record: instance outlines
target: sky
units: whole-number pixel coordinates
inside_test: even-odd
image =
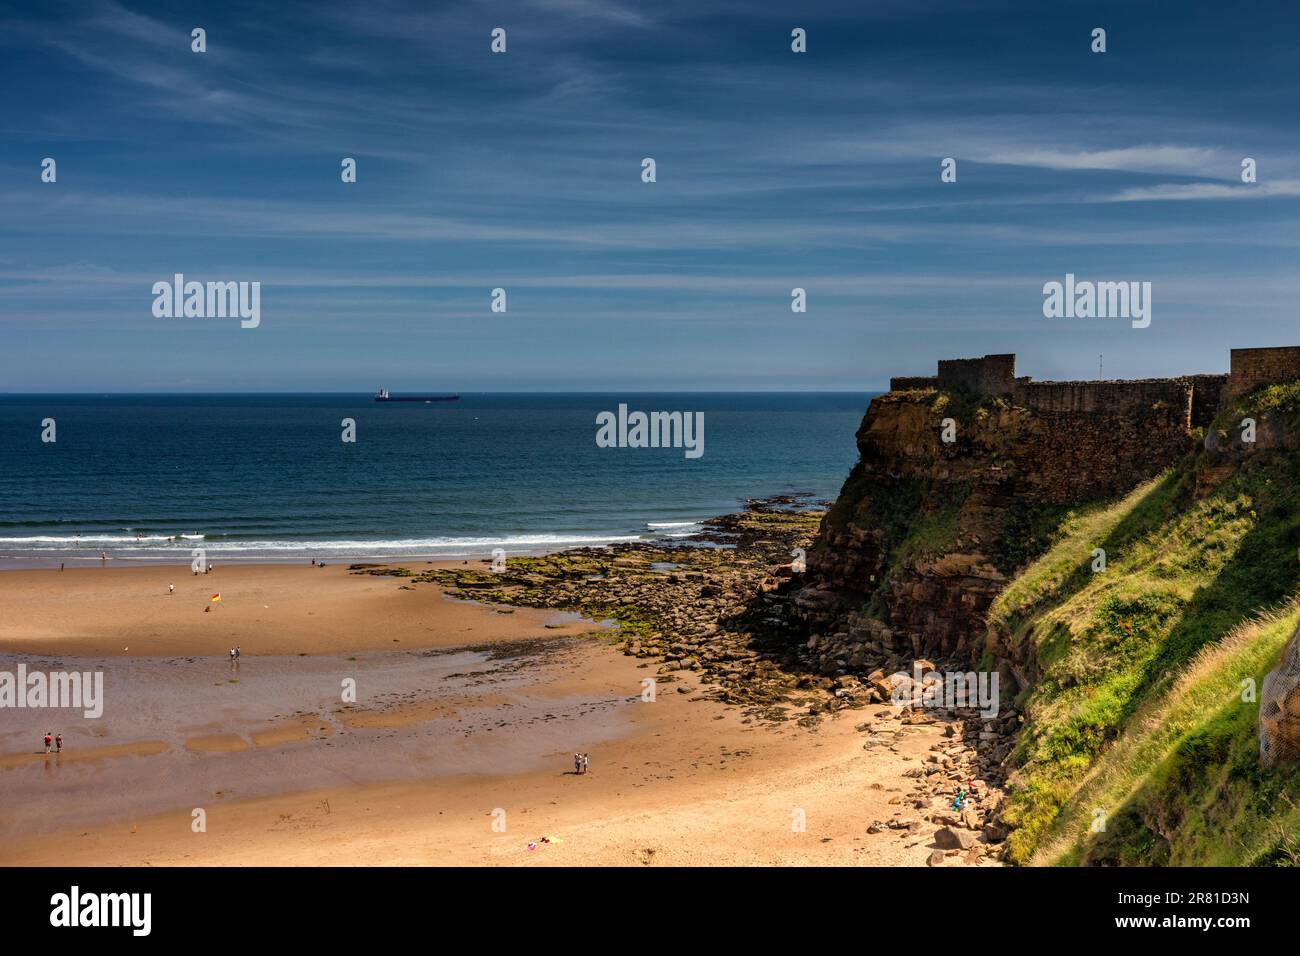
[[[1299,344],[1300,93],[1294,4],[888,0],[785,4],[752,0],[520,0],[516,2],[87,3],[0,3],[0,392],[359,391],[879,390],[892,375],[932,374],[936,359],[1015,351],[1020,374],[1063,379],[1123,378],[1226,371],[1229,348]],[[1122,319],[1044,318],[1043,286],[1070,273],[1087,280],[1152,282],[1151,326],[1139,329]],[[153,284],[179,273],[188,280],[260,282],[262,322],[154,316]],[[491,312],[492,289],[506,289],[506,313]],[[357,160],[357,182],[341,181],[343,158]],[[793,288],[806,289],[807,312],[791,311]],[[490,51],[493,29],[506,30],[506,53]],[[1257,182],[1242,183],[1241,161],[1255,159]],[[806,30],[807,53],[791,51],[793,29]],[[941,162],[956,159],[957,181],[941,182]],[[206,53],[191,51],[193,28],[206,30]],[[44,158],[56,159],[57,181],[42,182]],[[1096,27],[1106,29],[1106,53],[1091,51]],[[656,182],[641,181],[645,157],[655,159]]]

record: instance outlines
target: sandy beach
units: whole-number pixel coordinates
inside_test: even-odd
[[[920,766],[942,736],[939,724],[901,725],[889,707],[841,714],[814,727],[769,724],[703,695],[698,673],[657,674],[651,663],[618,653],[600,626],[545,610],[501,608],[448,599],[438,587],[327,567],[230,565],[203,577],[154,567],[0,572],[0,669],[104,671],[105,711],[97,721],[67,710],[0,710],[0,863],[14,865],[470,864],[483,865],[923,864],[934,850],[932,825],[867,833],[874,821],[913,819],[942,806],[916,807],[905,773]],[[45,756],[40,734],[54,724],[65,737],[65,753]],[[873,722],[889,743],[864,750],[863,719]],[[591,772],[573,773],[574,750],[591,754]],[[647,677],[656,678],[654,701],[642,699]],[[354,681],[356,701],[343,700],[341,686]],[[237,666],[227,658],[234,643],[243,651]],[[202,609],[218,591],[223,599],[208,613]]]
[[[581,633],[590,629],[558,615],[519,610],[508,614],[486,612],[472,604],[444,599],[439,589],[401,589],[401,581],[350,574],[345,565],[226,565],[207,574],[193,575],[188,565],[154,566],[0,571],[0,600],[6,612],[0,626],[0,653],[86,656],[223,656],[236,644],[244,655],[324,654],[401,647],[436,648],[522,638],[549,624],[556,633]],[[463,566],[458,562],[419,562],[414,568]],[[212,596],[219,593],[222,599],[207,612]]]

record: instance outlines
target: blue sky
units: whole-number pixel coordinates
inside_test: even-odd
[[[1094,378],[1100,353],[1109,377],[1225,370],[1229,347],[1299,344],[1300,84],[1294,39],[1299,18],[1290,4],[955,2],[886,0],[816,3],[542,0],[508,3],[377,3],[48,3],[0,7],[0,209],[0,391],[373,390],[876,389],[892,375],[929,373],[937,358],[1017,351],[1021,373],[1041,378]],[[1042,285],[1070,271],[1081,278],[1153,282],[1152,324],[1042,317]],[[155,319],[151,286],[179,271],[189,279],[261,281],[262,326],[246,330],[230,319]],[[489,312],[491,288],[508,289],[508,313]],[[358,159],[358,183],[340,182],[342,157]],[[508,53],[489,53],[492,28],[507,29]],[[1240,183],[1241,158],[1257,160],[1259,182]],[[807,289],[808,313],[790,312],[792,287]],[[940,183],[942,158],[958,160],[958,182]],[[208,53],[190,52],[191,28],[207,30]],[[40,182],[41,159],[57,159],[58,183]],[[808,53],[790,52],[792,28],[807,29]],[[1092,28],[1107,29],[1107,53],[1090,52]],[[641,183],[641,159],[656,158],[658,182]]]

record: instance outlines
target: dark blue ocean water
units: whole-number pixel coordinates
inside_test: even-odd
[[[448,404],[376,404],[370,395],[0,396],[0,562],[30,564],[97,560],[102,550],[115,561],[179,561],[201,545],[210,560],[487,556],[498,545],[513,553],[692,532],[695,521],[735,510],[745,499],[792,491],[834,497],[856,457],[854,435],[871,397],[865,393],[588,395],[472,394]],[[595,441],[597,412],[615,411],[621,401],[634,410],[704,412],[704,456],[691,461],[678,449],[599,448]],[[357,420],[356,444],[340,441],[344,417]],[[41,442],[42,419],[55,419],[57,442]]]

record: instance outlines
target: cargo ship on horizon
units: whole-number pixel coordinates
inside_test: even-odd
[[[425,403],[457,401],[461,397],[457,394],[443,395],[391,395],[388,389],[380,388],[375,396],[375,402],[421,402]]]

